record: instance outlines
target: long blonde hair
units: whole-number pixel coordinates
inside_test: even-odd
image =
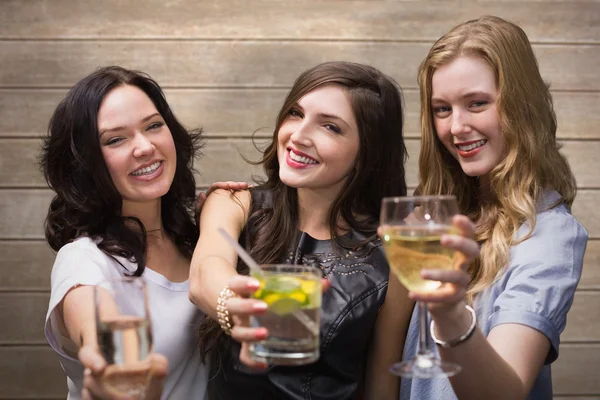
[[[555,189],[562,197],[559,202],[571,206],[576,194],[576,184],[574,176],[556,141],[556,118],[548,86],[541,77],[536,59],[526,34],[520,27],[497,17],[485,16],[457,26],[435,43],[420,66],[418,77],[421,101],[422,146],[419,160],[420,180],[417,192],[423,194],[455,194],[461,211],[475,221],[477,226],[475,238],[481,245],[481,256],[470,265],[472,280],[469,291],[471,297],[489,287],[509,261],[510,247],[528,238],[536,225],[536,206],[545,189]],[[477,56],[486,62],[495,73],[498,92],[496,101],[506,153],[502,160],[491,172],[491,187],[492,199],[480,200],[478,178],[466,176],[460,165],[439,140],[434,125],[431,103],[433,74],[436,69],[451,62],[461,55]],[[515,234],[525,221],[530,225],[529,233],[516,241]]]

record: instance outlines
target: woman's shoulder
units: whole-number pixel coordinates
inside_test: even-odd
[[[532,232],[531,238],[559,240],[563,239],[570,240],[574,239],[587,241],[588,233],[586,229],[576,217],[572,215],[566,204],[562,203],[560,195],[553,191],[546,191],[538,203],[538,210],[536,216],[535,225]],[[526,223],[518,230],[517,237],[522,237],[531,231],[530,223]]]
[[[87,236],[82,236],[63,246],[57,253],[52,271],[52,280],[58,278],[58,276],[65,275],[73,277],[89,274],[94,271],[115,272],[122,273],[128,270],[135,271],[136,267],[128,260],[121,257],[113,256],[109,256],[98,247],[99,240],[91,238]]]
[[[516,235],[517,243],[511,247],[511,265],[536,265],[548,269],[551,264],[561,270],[566,268],[580,271],[588,239],[588,232],[584,227],[570,212],[566,205],[562,203],[557,204],[553,202],[551,207],[539,208],[532,231],[530,223],[526,223],[521,226]],[[561,199],[551,192],[547,198]]]

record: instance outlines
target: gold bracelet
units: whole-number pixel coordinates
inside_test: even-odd
[[[464,342],[470,338],[473,334],[475,330],[477,321],[475,312],[473,308],[468,305],[465,305],[466,309],[470,312],[472,318],[471,323],[469,327],[465,333],[459,337],[454,339],[445,341],[437,338],[434,331],[434,322],[432,319],[430,326],[430,331],[431,337],[436,344],[443,348],[449,348],[454,347]]]
[[[226,285],[221,291],[218,297],[216,311],[217,309],[217,319],[220,326],[225,333],[225,334],[230,335],[233,327],[232,321],[231,321],[229,316],[229,312],[226,305],[227,300],[237,295]]]

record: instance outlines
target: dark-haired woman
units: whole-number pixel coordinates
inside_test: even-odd
[[[376,233],[382,197],[406,195],[404,162],[406,153],[402,132],[402,103],[399,88],[391,79],[372,67],[348,62],[330,62],[308,69],[295,82],[278,115],[272,141],[261,160],[268,180],[262,187],[231,194],[217,191],[206,200],[201,218],[201,236],[193,256],[190,280],[190,299],[212,318],[205,320],[201,331],[201,351],[210,361],[209,399],[354,399],[362,396],[369,399],[398,399],[398,380],[387,371],[390,364],[400,359],[413,304],[397,279],[389,280],[389,268]],[[253,368],[261,365],[248,357],[247,342],[264,339],[268,333],[262,328],[249,328],[240,317],[266,311],[266,302],[233,296],[253,293],[258,287],[258,282],[250,277],[231,247],[216,231],[220,227],[242,242],[259,263],[302,263],[320,266],[332,287],[323,294],[320,357],[315,363],[297,367],[270,366],[259,373],[248,371],[239,361]],[[217,316],[216,304],[225,304],[232,321]],[[244,343],[241,348],[225,334]],[[232,330],[226,322],[234,322]]]
[[[85,382],[84,397],[89,397],[88,389],[95,396],[104,397],[101,379],[104,361],[96,350],[96,337],[92,301],[92,287],[107,279],[129,275],[143,278],[148,286],[155,352],[164,356],[155,356],[155,380],[159,394],[168,359],[169,374],[164,380],[163,398],[186,399],[204,399],[206,384],[206,369],[194,352],[196,331],[204,315],[188,301],[188,280],[190,261],[198,236],[198,227],[190,217],[194,207],[195,187],[191,166],[200,146],[200,130],[189,132],[175,118],[158,84],[145,74],[116,67],[107,67],[94,72],[76,84],[57,108],[51,120],[40,159],[46,180],[56,194],[51,203],[46,221],[46,238],[51,247],[58,252],[52,271],[51,295],[44,333],[57,354],[68,379],[69,399],[79,399]]]

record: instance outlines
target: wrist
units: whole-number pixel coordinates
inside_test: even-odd
[[[452,340],[464,334],[468,330],[472,323],[473,319],[472,314],[469,309],[466,308],[467,305],[465,301],[460,301],[452,306],[451,308],[437,309],[430,313],[434,327],[434,333],[436,337],[443,341],[446,340]]]

